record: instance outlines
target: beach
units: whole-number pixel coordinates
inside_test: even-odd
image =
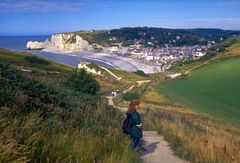
[[[144,63],[141,62],[129,57],[125,57],[119,56],[115,54],[103,53],[83,52],[79,52],[68,50],[54,49],[50,48],[52,49],[43,49],[42,51],[46,52],[59,54],[77,57],[80,57],[89,60],[93,60],[97,61],[102,62],[109,65],[114,68],[128,71],[133,72],[139,70],[143,71],[148,74],[149,73],[154,73],[161,72],[161,69],[155,66],[156,65],[151,65]]]

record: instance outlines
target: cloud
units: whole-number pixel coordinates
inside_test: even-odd
[[[74,12],[83,10],[85,4],[89,2],[91,0],[76,0],[72,1],[68,0],[1,0],[0,3],[0,12],[2,13],[31,12],[37,13],[52,12]]]

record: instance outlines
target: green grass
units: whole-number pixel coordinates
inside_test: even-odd
[[[122,99],[126,101],[137,100],[135,99],[139,100],[140,99],[140,95],[138,93],[134,92],[129,92],[131,93],[125,93],[122,95]]]
[[[12,51],[0,48],[0,62],[3,63],[3,62],[8,63],[12,65],[22,66],[26,67],[30,67],[34,69],[52,71],[69,71],[73,69],[71,66],[63,64],[48,60],[42,57],[37,56],[33,54],[20,52]]]
[[[119,77],[121,77],[123,79],[130,81],[135,81],[148,80],[152,80],[161,78],[165,78],[167,77],[166,75],[162,73],[146,74],[139,73],[139,71],[135,72],[130,72],[123,70],[114,69],[110,69],[111,73],[112,72]]]
[[[173,99],[177,101],[188,105],[195,109],[209,114],[215,117],[221,118],[227,120],[235,121],[240,123],[240,75],[240,59],[231,59],[226,61],[225,61],[207,65],[202,68],[193,71],[191,75],[183,79],[173,81],[159,85],[157,88],[159,92],[164,93],[168,95]]]
[[[71,71],[72,67],[54,62],[32,54],[26,53],[16,52],[0,49],[0,162],[104,162],[120,162],[124,163],[133,162],[141,162],[136,153],[131,150],[130,145],[130,139],[122,133],[120,125],[125,117],[120,111],[106,105],[106,99],[78,92],[65,87],[63,83],[68,75]],[[33,71],[23,72],[22,68]],[[108,79],[104,79],[103,83],[107,83]],[[109,84],[114,82],[108,81]]]

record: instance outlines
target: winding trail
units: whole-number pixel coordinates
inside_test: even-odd
[[[158,134],[157,131],[143,131],[143,137],[144,143],[143,147],[147,150],[143,152],[142,153],[140,157],[144,162],[145,163],[190,163],[187,161],[182,159],[175,155],[174,154],[173,150],[170,148],[168,142],[164,140],[164,137]],[[109,96],[107,97],[108,101],[108,105],[112,106],[118,109],[123,112],[125,112],[129,109],[125,108],[119,107],[115,105],[113,99],[115,97]],[[152,82],[150,80],[146,80],[144,81],[137,81],[138,86],[140,86],[144,83]],[[129,91],[135,87],[135,85],[130,86],[127,90],[123,91],[125,93]]]

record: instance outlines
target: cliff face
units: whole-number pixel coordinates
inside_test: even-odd
[[[44,49],[44,43],[35,41],[29,41],[26,46],[27,46],[27,49],[36,49],[37,50]]]
[[[49,38],[43,42],[39,42],[35,41],[36,42],[30,41],[27,44],[27,49],[33,49],[31,50],[38,49],[43,49],[47,48],[52,49],[65,49],[75,51],[93,51],[93,47],[87,41],[82,39],[80,36],[72,34],[57,34],[53,35]]]

